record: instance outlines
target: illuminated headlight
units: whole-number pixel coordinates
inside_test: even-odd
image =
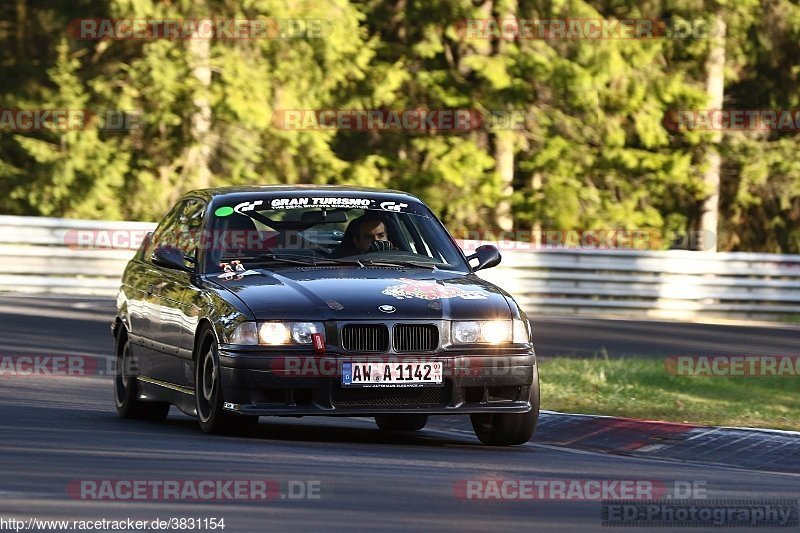
[[[512,330],[513,326],[511,320],[492,320],[490,321],[459,321],[453,322],[452,329],[452,337],[455,343],[483,343],[498,344],[511,342],[513,337]]]
[[[511,321],[499,320],[481,322],[481,335],[484,341],[493,344],[497,344],[511,341]]]
[[[235,329],[230,338],[230,344],[255,345],[273,345],[312,344],[312,336],[316,333],[323,333],[324,329],[322,324],[311,322],[283,322],[272,321],[263,323],[243,322]]]
[[[286,323],[278,322],[264,322],[259,329],[259,340],[261,344],[274,345],[288,344],[290,337],[290,330]]]

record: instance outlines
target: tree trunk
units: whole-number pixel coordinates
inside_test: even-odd
[[[15,5],[16,9],[16,44],[18,60],[22,60],[26,58],[27,54],[26,44],[27,40],[26,33],[26,26],[28,18],[28,14],[26,0],[17,0]]]
[[[513,230],[513,220],[511,204],[511,198],[514,191],[513,186],[515,154],[514,151],[514,135],[512,131],[498,131],[494,133],[494,151],[495,167],[501,179],[501,198],[497,205],[495,213],[495,222],[499,229],[505,231],[509,231]]]
[[[707,151],[706,160],[706,169],[703,177],[707,195],[703,200],[701,209],[700,230],[700,237],[697,241],[697,249],[716,252],[718,239],[720,178],[721,158],[719,151],[719,145],[722,139],[722,132],[715,132]],[[717,28],[715,36],[711,38],[709,45],[709,52],[705,66],[707,75],[706,88],[709,98],[709,110],[723,109],[726,25],[719,11],[715,16],[714,22]]]
[[[504,231],[513,231],[514,223],[512,211],[512,197],[514,190],[513,186],[515,165],[514,132],[510,130],[500,130],[494,132],[494,150],[495,168],[501,181],[500,189],[501,197],[497,205],[495,213],[495,223],[498,228]],[[511,7],[509,2],[503,2],[502,12],[492,8],[493,15],[500,19],[515,17],[516,6]],[[506,43],[502,36],[492,40],[492,55],[501,56],[506,53]],[[495,8],[500,6],[495,2]]]
[[[192,143],[187,153],[183,173],[196,188],[208,188],[211,184],[210,162],[213,149],[210,136],[211,124],[211,111],[209,99],[211,80],[210,57],[210,38],[197,37],[188,40],[188,49],[194,77],[198,80],[198,87],[193,96],[194,110],[190,119],[190,135]],[[200,21],[201,26],[205,21]],[[209,25],[214,22],[208,21]]]
[[[531,226],[532,236],[532,242],[538,243],[542,243],[542,232],[541,217],[539,215],[533,222]],[[541,172],[537,171],[532,174],[530,185],[535,194],[538,202],[538,192],[543,188],[543,177]]]

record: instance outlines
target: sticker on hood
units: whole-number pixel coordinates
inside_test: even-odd
[[[227,281],[232,280],[240,280],[245,276],[261,274],[260,272],[252,270],[245,269],[241,262],[237,260],[234,260],[229,263],[225,262],[220,263],[220,267],[223,269],[223,273],[216,277],[219,279]]]
[[[463,299],[487,299],[487,296],[480,291],[471,290],[465,290],[459,287],[442,285],[434,281],[428,281],[414,280],[406,278],[400,278],[401,284],[389,286],[382,291],[382,294],[392,296],[398,299],[414,298],[418,298],[426,300],[435,300],[445,298],[452,298],[459,297]]]

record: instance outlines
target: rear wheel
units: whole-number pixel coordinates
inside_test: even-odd
[[[219,361],[216,340],[211,330],[207,330],[203,335],[198,345],[195,357],[195,393],[197,413],[201,429],[206,433],[225,434],[249,432],[257,426],[258,417],[238,415],[225,412],[223,407],[224,403],[221,381]]]
[[[504,414],[506,413],[476,414],[470,415],[473,428],[476,435],[481,442],[486,445],[501,446],[517,445],[527,443],[534,433],[537,424],[539,411],[539,384],[537,371],[530,392],[531,411],[524,413]]]
[[[144,402],[139,399],[138,383],[137,379],[138,369],[133,356],[132,348],[125,332],[121,331],[117,339],[116,362],[116,369],[114,383],[115,404],[119,418],[124,418],[163,421],[167,417],[171,404],[164,402]]]
[[[387,431],[415,431],[420,430],[425,427],[428,421],[428,415],[410,414],[392,414],[388,415],[381,415],[375,416],[376,423],[379,429]]]

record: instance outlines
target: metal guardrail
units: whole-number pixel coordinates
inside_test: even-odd
[[[672,318],[724,317],[770,319],[800,316],[800,255],[695,252],[678,250],[660,251],[531,248],[531,244],[502,243],[503,261],[499,267],[479,272],[480,276],[508,290],[528,313],[585,314],[610,314]],[[144,234],[155,227],[152,223],[116,222],[30,217],[0,216],[0,291],[76,294],[112,296],[117,292],[120,275]],[[110,249],[83,248],[80,236],[101,232]],[[464,240],[465,250],[474,249],[477,242]]]
[[[91,295],[113,296],[119,288],[119,280],[127,262],[132,256],[139,243],[130,237],[139,238],[156,227],[152,223],[95,221],[38,217],[23,217],[0,215],[0,291],[35,293]],[[100,232],[109,240],[107,249],[80,247],[79,232],[91,235]]]
[[[526,312],[573,314],[618,314],[664,318],[695,319],[701,317],[772,319],[800,318],[800,255],[740,253],[714,253],[677,250],[664,251],[593,250],[557,249],[504,253],[503,269],[482,271],[481,276],[511,292]]]

